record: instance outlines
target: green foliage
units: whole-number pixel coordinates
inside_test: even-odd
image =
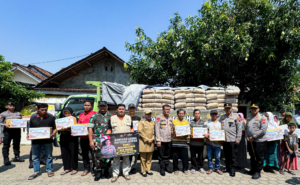
[[[203,4],[202,8],[198,11],[198,15],[190,16],[184,20],[175,12],[175,18],[171,18],[168,30],[160,33],[155,41],[148,37],[141,28],[136,27],[136,42],[132,44],[126,42],[126,49],[132,53],[127,69],[131,74],[131,79],[139,83],[150,84],[168,84],[172,86],[197,86],[201,84],[212,86],[218,86],[237,85],[241,90],[240,99],[252,102],[259,102],[264,110],[278,110],[282,108],[282,104],[289,105],[293,102],[293,86],[300,86],[298,78],[295,80],[297,62],[300,52],[300,33],[299,26],[300,4],[295,0],[272,0],[233,0],[229,1],[211,0]]]
[[[28,90],[22,86],[17,84],[13,79],[14,77],[14,73],[10,71],[13,68],[11,63],[5,61],[3,56],[1,54],[0,57],[0,107],[4,107],[7,101],[10,100],[17,102],[15,103],[25,101],[29,99],[36,98],[40,98],[44,96],[44,94],[40,93],[36,93],[32,90]]]

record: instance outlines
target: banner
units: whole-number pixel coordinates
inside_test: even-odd
[[[139,154],[139,135],[138,131],[133,133],[125,133],[111,134],[105,135],[101,137],[101,158],[109,158],[125,156],[135,155]]]

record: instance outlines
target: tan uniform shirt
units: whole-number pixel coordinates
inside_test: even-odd
[[[156,141],[161,142],[171,142],[171,134],[172,122],[172,118],[170,116],[167,118],[165,118],[163,114],[161,114],[156,118],[155,129],[156,137]]]
[[[152,121],[150,122],[144,119],[140,121],[138,125],[139,137],[140,135],[139,144],[139,151],[142,152],[153,152],[154,150],[154,143],[153,141],[150,145],[148,142],[149,139],[155,139],[154,134],[154,129],[155,123]]]

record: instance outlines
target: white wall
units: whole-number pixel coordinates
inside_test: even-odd
[[[17,81],[30,84],[37,84],[40,82],[27,75],[21,71],[17,69],[17,70],[14,71],[15,76],[14,79],[16,81]]]

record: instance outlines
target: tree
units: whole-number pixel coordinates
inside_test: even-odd
[[[171,18],[168,30],[159,34],[156,41],[150,39],[140,27],[136,28],[136,41],[133,45],[126,42],[127,51],[133,52],[126,68],[130,73],[132,79],[138,83],[153,84],[168,84],[172,86],[197,86],[201,84],[212,86],[218,86],[237,85],[241,90],[240,99],[261,104],[262,110],[278,110],[282,108],[282,103],[290,104],[293,93],[292,86],[300,84],[292,82],[296,72],[297,61],[300,57],[300,33],[299,26],[300,4],[295,0],[288,0],[284,1],[278,0],[234,0],[229,1],[213,0],[204,3],[197,15],[190,16],[184,20],[175,12],[175,18]]]
[[[28,99],[39,98],[43,97],[45,95],[41,93],[37,93],[32,90],[29,90],[22,86],[18,84],[13,80],[14,74],[14,73],[10,71],[13,67],[11,63],[6,61],[2,55],[0,55],[0,106],[3,107],[5,106],[7,101],[13,101],[18,102],[27,101]]]

